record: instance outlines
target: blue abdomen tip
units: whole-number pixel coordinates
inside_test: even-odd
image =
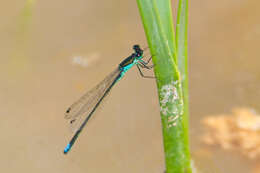
[[[68,152],[71,148],[71,144],[69,143],[64,150],[64,154],[67,154]]]

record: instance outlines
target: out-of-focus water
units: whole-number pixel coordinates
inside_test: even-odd
[[[21,1],[4,1],[0,7],[0,77],[1,81],[0,90],[0,108],[1,152],[0,161],[2,170],[6,172],[89,172],[93,173],[106,172],[142,173],[146,172],[157,173],[162,173],[164,169],[164,160],[158,103],[157,98],[155,81],[141,78],[135,68],[128,72],[125,78],[116,85],[109,96],[90,122],[69,154],[63,156],[63,150],[72,135],[69,130],[68,123],[64,118],[64,112],[68,106],[86,91],[94,86],[116,67],[118,63],[132,52],[132,45],[137,43],[145,47],[147,43],[138,11],[136,1],[96,1],[92,0],[62,1],[39,1],[35,0]],[[241,173],[250,172],[258,162],[248,160],[238,153],[225,151],[219,148],[206,148],[199,140],[202,130],[200,120],[207,115],[228,112],[233,106],[248,106],[260,111],[259,99],[260,93],[259,49],[260,33],[258,1],[233,0],[207,1],[203,0],[199,2],[190,2],[189,49],[190,99],[190,123],[191,149],[196,163],[204,164],[205,170],[215,166],[221,172],[232,172]]]

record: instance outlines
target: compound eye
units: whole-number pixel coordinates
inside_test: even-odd
[[[139,51],[140,49],[139,45],[134,45],[133,48],[135,51]]]

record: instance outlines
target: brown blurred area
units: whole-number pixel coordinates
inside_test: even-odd
[[[260,159],[260,115],[252,109],[246,108],[233,108],[231,114],[223,114],[207,116],[202,122],[206,129],[206,133],[202,136],[202,140],[205,144],[210,145],[216,145],[226,150],[234,150],[253,160],[257,160]]]
[[[85,92],[94,86],[116,67],[118,63],[132,52],[132,45],[138,43],[143,47],[147,46],[146,40],[136,2],[132,1],[96,1],[92,0],[60,1],[14,0],[16,1],[3,1],[0,7],[0,77],[1,81],[0,90],[0,111],[1,151],[0,162],[2,172],[61,172],[65,173],[78,172],[98,173],[102,172],[121,173],[162,173],[164,169],[164,159],[156,85],[155,81],[141,78],[135,68],[129,71],[127,75],[113,89],[104,103],[91,120],[68,155],[63,155],[63,150],[72,135],[69,130],[68,123],[64,118],[64,113],[67,107]],[[189,52],[190,102],[190,137],[191,153],[196,155],[193,163],[200,163],[210,159],[211,164],[204,164],[207,170],[214,166],[222,173],[243,173],[258,170],[256,166],[259,161],[250,161],[240,153],[225,151],[218,147],[205,147],[199,139],[203,131],[200,121],[208,115],[227,113],[232,108],[238,106],[252,107],[259,112],[260,80],[259,56],[260,26],[259,21],[260,13],[258,9],[260,2],[255,0],[249,1],[243,0],[190,1],[189,24]]]

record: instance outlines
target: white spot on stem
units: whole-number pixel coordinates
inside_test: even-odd
[[[162,86],[161,90],[160,91],[160,107],[162,115],[167,116],[167,127],[171,127],[176,126],[177,122],[177,121],[179,118],[183,113],[182,106],[183,108],[183,101],[181,97],[179,95],[177,88],[180,89],[181,85],[180,82],[176,81],[174,81],[169,84]]]

